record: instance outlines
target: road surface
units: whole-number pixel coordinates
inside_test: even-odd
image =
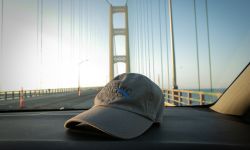
[[[97,90],[93,89],[89,89],[81,92],[81,96],[78,96],[77,92],[65,93],[60,93],[48,95],[38,96],[39,97],[25,98],[24,101],[24,107],[20,109],[20,103],[19,99],[9,100],[1,100],[0,103],[0,111],[11,110],[18,110],[22,109],[25,110],[44,109],[55,109],[59,110],[66,109],[86,109],[90,108],[93,104],[94,97],[95,97],[98,92]]]

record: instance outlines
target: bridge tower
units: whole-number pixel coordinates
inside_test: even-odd
[[[129,51],[129,44],[128,19],[128,10],[127,5],[125,6],[114,6],[110,5],[110,14],[109,18],[110,20],[109,24],[110,28],[109,39],[109,63],[110,67],[109,80],[112,80],[114,77],[114,64],[120,62],[122,62],[126,64],[126,72],[130,72],[130,68]],[[120,35],[125,36],[125,55],[114,55],[114,40],[115,36],[117,36]],[[124,20],[125,18],[125,27],[123,28],[114,28],[113,23],[113,15],[116,13],[124,13],[125,15]]]

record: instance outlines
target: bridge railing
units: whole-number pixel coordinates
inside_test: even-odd
[[[47,89],[31,90],[25,90],[21,91],[23,90],[17,91],[0,91],[0,101],[3,100],[10,100],[19,99],[22,94],[25,98],[27,98],[41,96],[51,94],[62,93],[66,93],[76,91],[79,89],[77,88],[60,88],[56,89]]]
[[[169,90],[171,89],[165,89],[167,90],[163,90],[166,102],[165,105],[168,106],[183,106],[200,105],[210,104],[212,103],[220,97],[222,93],[216,92],[205,92],[201,91],[183,90],[179,90],[175,89]]]

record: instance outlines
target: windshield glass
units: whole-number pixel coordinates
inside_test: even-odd
[[[55,109],[59,110],[72,109],[87,109],[91,107],[95,96],[113,77],[125,72],[130,72],[143,74],[159,85],[165,95],[166,105],[181,106],[206,105],[214,103],[233,81],[250,61],[250,8],[250,0],[244,0],[124,0],[35,0],[31,1],[23,0],[0,0],[0,31],[1,37],[0,46],[0,111],[19,110],[38,110]]]

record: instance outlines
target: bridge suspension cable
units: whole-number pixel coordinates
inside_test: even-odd
[[[168,44],[169,46],[168,39],[166,36],[166,50],[168,51],[166,53],[167,57],[166,55],[167,59],[167,70],[166,68],[167,72],[167,86],[169,90],[170,88],[170,83],[169,68],[169,51]],[[167,36],[168,30],[167,32],[168,27],[167,22],[167,2],[166,1],[168,0],[164,0],[165,11],[164,12],[164,18],[166,19],[165,24],[166,30],[166,34]]]
[[[104,0],[110,5],[112,5],[109,0]]]
[[[138,18],[139,12],[138,8],[137,10],[136,8],[136,32],[137,46],[137,51],[136,49],[137,53],[137,58],[136,62],[138,63],[136,63],[137,67],[137,71],[140,72],[141,68],[140,70],[140,64],[139,66],[140,61],[140,57],[139,48],[140,50],[139,41],[140,38],[139,33],[139,29],[138,25],[139,25],[138,21],[139,17]],[[136,3],[136,7],[137,7],[139,2],[137,0]]]
[[[82,59],[81,56],[82,52],[81,54],[82,50],[82,42],[83,44],[82,37],[82,31],[83,33],[82,28],[83,25],[82,20],[82,16],[83,18],[82,14],[83,10],[82,9],[83,1],[79,1],[79,55],[78,53],[79,57],[78,55],[80,61]]]
[[[196,39],[195,37],[196,47],[196,54],[197,58],[196,56],[197,60],[197,76],[198,86],[199,92],[200,90],[200,75],[199,60],[199,49],[198,36],[197,23],[197,19],[196,4],[196,0],[193,0],[194,17],[195,23],[195,35]]]
[[[71,7],[70,12],[70,48],[71,46],[70,51],[70,61],[71,59],[71,62],[74,55],[74,51],[73,53],[74,49],[74,37],[73,39],[74,35],[73,33],[74,31],[74,1],[72,0],[70,2],[70,9]]]
[[[3,29],[4,21],[4,1],[2,0],[1,3],[1,47],[0,54],[4,53],[3,52],[3,35],[4,27]],[[1,54],[0,56],[2,56]]]
[[[40,78],[39,85],[40,83],[39,87],[40,89],[44,88],[42,87],[43,77],[43,0],[39,0],[37,4],[37,12],[38,10],[37,15],[38,15],[37,18],[37,46],[39,51],[40,57],[40,67],[39,74]],[[39,29],[40,27],[40,31],[38,31]],[[39,39],[40,37],[40,41]]]
[[[207,33],[208,37],[207,38],[208,42],[208,46],[209,60],[209,68],[210,72],[209,70],[210,74],[210,91],[212,92],[213,91],[212,76],[212,70],[211,61],[211,57],[210,42],[210,34],[209,27],[208,12],[208,7],[207,0],[205,0],[206,13],[206,17],[207,29]]]
[[[142,19],[138,19],[140,20],[140,50],[141,54],[140,52],[141,60],[140,58],[141,61],[140,62],[141,66],[140,64],[141,68],[141,73],[144,74],[144,68],[145,64],[144,66],[143,50],[143,45],[144,47],[143,42],[143,27],[142,29],[143,24]],[[138,7],[140,14],[141,17],[142,15],[142,4],[140,0],[139,9]]]
[[[40,36],[39,31],[40,27],[39,29],[40,25],[40,0],[38,0],[37,3],[37,14],[36,18],[37,16],[36,20],[37,22],[36,26],[37,32],[36,30],[37,38],[36,36],[37,40],[36,38],[37,46],[36,44],[38,59],[39,59],[38,64],[41,65],[40,60],[41,59],[40,56],[40,48],[39,41],[40,43],[39,38],[39,34]],[[42,87],[39,87],[40,86],[41,76],[41,66],[38,68],[40,68],[39,73],[39,85],[37,86],[40,88]]]
[[[135,15],[133,15],[134,21],[133,19],[134,25],[134,32],[133,30],[134,36],[133,35],[134,39],[132,39],[134,48],[134,58],[135,64],[134,62],[135,66],[135,71],[138,72],[138,53],[137,44],[136,46],[137,40],[136,39],[138,38],[137,33],[137,14],[135,13]],[[133,11],[133,12],[137,12],[136,11],[136,5],[132,5],[134,6]]]
[[[140,31],[141,33],[140,26],[141,26],[139,20],[139,12],[140,12],[138,8],[137,11],[137,21],[138,25],[137,23],[138,35],[138,68],[139,68],[138,72],[141,73],[142,71],[141,55],[141,45],[140,40],[141,42],[141,38]],[[139,1],[137,1],[138,3],[137,4],[137,8],[140,4]]]
[[[87,3],[86,6],[86,29],[87,33],[86,31],[87,37],[86,41],[87,39],[86,44],[86,58],[88,58],[89,53],[88,53],[90,45],[89,42],[89,31],[90,33],[89,26],[89,0],[87,0],[86,3]]]
[[[93,32],[90,32],[91,49],[91,51],[93,50],[95,51],[97,47],[96,40],[96,34],[97,36],[96,32],[97,28],[97,24],[96,23],[93,22],[97,22],[96,20],[97,18],[96,11],[92,11],[91,9],[91,14],[92,18],[91,16],[90,21],[92,23],[94,23],[94,24],[91,25],[91,31]],[[95,4],[91,1],[90,6],[90,8],[94,7],[93,5]]]
[[[57,75],[58,73],[57,78],[57,87],[61,87],[62,86],[58,84],[62,83],[60,82],[61,78],[60,80],[61,75],[60,77],[61,71],[61,65],[60,65],[62,61],[62,17],[63,19],[62,14],[62,5],[63,1],[58,0],[58,5],[57,3],[58,8],[57,21],[57,43],[58,41],[57,45],[58,49],[57,54],[58,59],[57,57]]]
[[[154,40],[153,36],[154,34],[153,19],[152,5],[153,5],[151,0],[150,1],[150,15],[151,13],[150,17],[151,21],[150,20],[151,24],[151,35],[152,39],[151,37],[152,42],[151,40],[152,44],[152,51],[151,49],[152,53],[152,65],[153,69],[152,67],[153,75],[152,73],[153,77],[153,81],[155,81],[155,76],[154,72],[155,74],[154,60],[154,50],[153,52],[154,48]]]
[[[147,64],[148,66],[147,55],[147,51],[146,44],[147,46],[146,40],[147,36],[146,35],[146,28],[145,24],[146,25],[145,10],[145,4],[147,3],[143,3],[141,4],[142,10],[142,14],[143,14],[142,18],[143,24],[142,23],[143,33],[143,37],[142,35],[143,39],[143,46],[144,46],[143,50],[145,51],[144,54],[144,62],[145,66],[144,64],[145,70],[144,68],[145,72],[144,70],[146,76],[148,76],[148,71]]]
[[[151,64],[150,51],[150,47],[149,42],[150,44],[149,35],[149,30],[145,30],[147,31],[147,46],[148,50],[147,48],[148,55],[148,59],[149,59],[148,63],[149,77],[150,79],[151,77]],[[147,5],[146,14],[147,22],[147,26],[149,29],[149,11],[148,0],[146,4],[147,4],[146,7]]]
[[[160,38],[159,42],[160,40],[160,53],[161,57],[160,55],[161,59],[160,57],[161,65],[161,87],[163,90],[163,64],[162,57],[163,57],[162,53],[163,55],[162,50],[162,32],[161,27],[162,29],[161,16],[161,9],[160,0],[158,2],[158,8],[159,6],[158,10],[159,24]]]

